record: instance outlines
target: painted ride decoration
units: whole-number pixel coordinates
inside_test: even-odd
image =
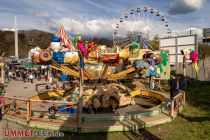
[[[159,78],[160,76],[160,75],[157,71],[157,65],[159,65],[162,61],[162,56],[160,54],[149,51],[144,53],[143,54],[142,59],[136,60],[134,61],[133,65],[138,72],[135,76],[137,78],[141,77],[142,78],[154,77]],[[141,53],[141,49],[139,53],[140,55]],[[144,49],[143,51],[145,51]]]

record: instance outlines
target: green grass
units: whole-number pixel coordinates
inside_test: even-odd
[[[181,112],[175,120],[170,123],[165,124],[147,129],[147,131],[148,131],[154,135],[162,139],[168,139],[181,140],[179,139],[186,140],[197,140],[201,139],[202,140],[206,140],[210,139],[210,83],[208,82],[197,82],[197,85],[193,85],[189,87],[186,93],[186,105],[185,109]]]

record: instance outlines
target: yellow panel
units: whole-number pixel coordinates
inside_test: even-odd
[[[28,99],[39,100],[46,100],[51,98],[54,97],[60,96],[64,94],[65,92],[65,90],[60,90],[56,91],[53,91],[47,92],[34,96]]]
[[[159,100],[162,101],[166,100],[164,99],[166,98],[162,95],[156,92],[151,91],[147,90],[143,90],[137,89],[139,90],[131,91],[129,94],[133,97],[134,97],[138,95],[148,96]]]

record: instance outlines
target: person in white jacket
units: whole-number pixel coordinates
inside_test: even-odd
[[[32,84],[33,82],[33,78],[34,78],[31,72],[29,75],[29,79],[31,82]]]

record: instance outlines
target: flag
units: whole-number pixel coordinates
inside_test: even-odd
[[[62,39],[61,42],[61,44],[66,46],[68,49],[72,50],[76,50],[76,49],[71,41],[68,37],[68,36],[65,31],[64,27],[63,26],[60,28],[59,35],[58,36]]]

